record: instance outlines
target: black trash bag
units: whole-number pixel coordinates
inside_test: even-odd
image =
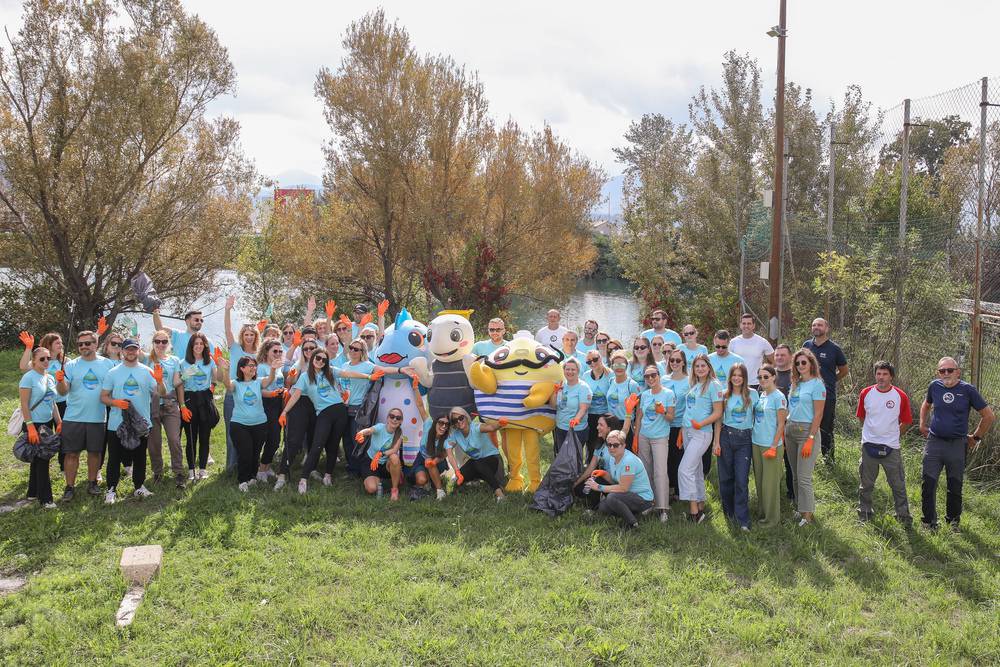
[[[568,510],[574,502],[573,489],[575,482],[583,472],[581,444],[575,431],[570,429],[559,451],[535,493],[529,508],[543,512],[553,518]]]
[[[116,430],[116,434],[123,449],[130,451],[137,449],[141,443],[141,439],[147,437],[151,429],[151,424],[138,411],[130,401],[129,409],[122,411],[122,420]]]
[[[61,444],[61,436],[46,426],[38,426],[39,443],[35,445],[29,443],[27,433],[23,431],[15,441],[13,447],[13,455],[20,461],[30,463],[35,457],[47,460],[59,452]]]
[[[130,282],[134,294],[137,300],[141,305],[145,312],[150,313],[159,308],[162,302],[158,295],[152,282],[148,275],[144,272],[139,272]]]
[[[371,382],[364,398],[355,416],[355,427],[356,431],[371,427],[377,423],[377,416],[378,412],[380,395],[384,382],[382,378]],[[354,442],[352,456],[356,458],[360,456],[361,452],[367,450],[367,445],[369,438],[365,438],[361,443]]]

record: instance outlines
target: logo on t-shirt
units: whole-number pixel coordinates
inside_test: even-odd
[[[628,464],[627,463],[623,471],[627,473],[630,472],[630,465]]]
[[[255,405],[256,401],[256,394],[249,388],[247,388],[244,393],[243,397],[243,401],[245,405],[251,406]]]
[[[885,404],[887,408],[891,409],[895,407],[895,403],[892,399],[888,400],[887,399],[886,404]]]
[[[85,375],[82,380],[83,385],[85,389],[91,390],[97,388],[99,380],[91,368]]]
[[[951,392],[945,392],[942,397],[943,403],[949,404],[953,403],[955,399],[955,395]]]
[[[123,393],[127,396],[133,396],[137,395],[139,390],[139,386],[137,382],[131,374],[130,374],[129,378],[124,382],[123,387]]]

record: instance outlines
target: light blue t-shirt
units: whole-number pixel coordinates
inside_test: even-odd
[[[156,362],[147,363],[152,368],[154,363],[159,363],[162,367],[164,372],[163,375],[165,386],[169,394],[174,388],[175,373],[179,375],[181,359],[174,355],[170,354]]]
[[[104,378],[108,372],[119,363],[98,355],[93,360],[87,361],[81,357],[67,363],[65,369],[65,380],[69,387],[66,410],[63,416],[65,421],[88,423],[104,423],[107,415],[105,405],[99,401]],[[164,377],[166,381],[167,374],[165,369]]]
[[[248,381],[234,381],[232,422],[238,423],[247,426],[252,426],[265,423],[267,419],[262,402],[261,385],[267,378]]]
[[[706,346],[699,344],[696,349],[692,350],[685,345],[679,345],[678,349],[684,353],[687,367],[690,368],[692,363],[696,356],[700,354],[709,355]]]
[[[637,383],[640,387],[644,389],[648,388],[644,378],[644,374],[646,366],[641,366],[634,363],[630,363],[628,372],[631,379]],[[664,362],[656,362],[656,366],[662,378],[666,372]]]
[[[584,360],[587,353],[593,350],[596,350],[596,341],[592,344],[586,344],[581,338],[577,344],[576,348],[576,352],[584,355]]]
[[[313,404],[317,415],[328,407],[343,403],[340,393],[340,387],[331,385],[323,374],[316,374],[316,382],[310,382],[308,372],[303,372],[295,383],[294,387],[309,397]],[[331,373],[336,381],[339,376],[339,369],[331,367]]]
[[[658,335],[666,342],[673,342],[677,346],[682,346],[682,337],[675,331],[668,328],[662,333],[655,332],[654,329],[650,328],[642,332],[642,336],[646,338],[650,343],[654,337]]]
[[[150,415],[151,397],[157,393],[157,387],[150,368],[142,364],[127,367],[124,363],[116,366],[105,375],[101,389],[109,391],[112,399],[126,399],[148,423],[152,424]],[[108,431],[116,431],[122,420],[122,410],[111,405],[107,426]]]
[[[581,404],[590,403],[592,396],[589,386],[583,382],[578,382],[574,385],[564,384],[557,394],[556,399],[556,426],[563,430],[570,430],[569,422],[577,415]],[[588,421],[582,418],[574,430],[580,431],[588,428]]]
[[[616,462],[611,458],[608,469],[615,481],[620,482],[624,476],[629,475],[634,476],[629,491],[638,495],[645,500],[652,501],[654,496],[647,473],[640,458],[626,449],[620,461]]]
[[[662,404],[665,410],[675,405],[676,400],[673,391],[662,386],[660,392],[653,394],[651,389],[644,390],[640,396],[639,408],[642,412],[642,420],[639,433],[646,438],[665,438],[669,435],[670,423],[666,418],[666,412],[662,415],[656,412],[656,403]]]
[[[591,391],[591,401],[588,410],[588,414],[604,414],[608,413],[608,409],[607,394],[614,375],[606,368],[604,373],[599,379],[595,379],[589,369],[582,374],[582,381],[587,384]]]
[[[795,384],[791,389],[789,395],[789,421],[800,423],[811,423],[815,413],[813,401],[826,399],[826,386],[820,378],[812,378],[806,381]]]
[[[772,446],[778,425],[778,410],[787,410],[787,401],[780,390],[776,389],[769,394],[761,393],[754,408],[754,419],[752,433],[752,441],[754,445],[768,448]],[[781,439],[776,445],[781,445]]]
[[[369,380],[362,378],[353,378],[339,377],[338,382],[341,389],[350,392],[350,396],[348,401],[348,405],[353,406],[358,406],[362,404],[371,384]],[[371,374],[376,365],[369,361],[361,361],[358,365],[346,364],[340,367],[343,369],[366,374]]]
[[[488,433],[484,433],[480,430],[481,424],[474,421],[469,425],[469,436],[464,435],[458,428],[452,428],[449,438],[450,448],[458,446],[471,458],[476,460],[499,454],[499,453]]]
[[[236,381],[237,375],[237,368],[239,360],[244,357],[248,357],[256,359],[256,354],[247,352],[244,351],[240,344],[234,343],[229,346],[229,377],[231,381]]]
[[[19,383],[19,388],[29,388],[31,392],[28,403],[28,407],[31,411],[30,419],[25,417],[25,421],[32,421],[39,425],[53,420],[53,412],[55,408],[56,384],[54,377],[48,374],[41,374],[30,368],[22,377]],[[39,404],[34,409],[30,409],[37,403]]]
[[[759,395],[757,391],[753,389],[749,389],[749,400],[745,406],[742,396],[738,394],[734,394],[727,399],[724,411],[723,420],[723,424],[732,428],[742,430],[747,430],[753,428],[753,412]]]
[[[487,356],[491,354],[500,347],[503,346],[504,342],[497,344],[493,343],[491,339],[488,338],[477,342],[473,345],[471,352],[473,355],[480,356]]]
[[[48,367],[48,374],[54,378],[55,372],[63,369],[63,363],[60,363],[54,356],[50,360]],[[57,403],[64,403],[67,399],[67,397],[56,393],[54,400]],[[71,360],[66,359],[65,364],[69,364]]]
[[[188,345],[191,338],[192,334],[184,330],[169,329],[170,332],[171,348],[182,360],[186,355]]]
[[[385,424],[379,423],[372,426],[372,432],[370,436],[370,443],[367,452],[368,458],[374,460],[376,454],[380,452],[384,454],[392,448],[392,444],[394,433],[390,433],[387,429]]]
[[[179,366],[181,378],[185,392],[191,392],[209,390],[211,389],[212,381],[216,366],[214,360],[210,360],[207,364],[199,357],[193,365],[182,359]]]
[[[690,388],[689,379],[685,377],[678,379],[672,379],[668,376],[661,378],[661,385],[671,390],[674,394],[676,402],[674,418],[670,425],[673,427],[680,428],[688,424],[684,421],[688,393]]]
[[[280,369],[275,372],[275,379],[270,384],[262,389],[266,391],[273,391],[284,388],[284,372]],[[268,369],[267,376],[260,379],[266,380],[270,373]]]
[[[717,380],[725,386],[728,382],[728,374],[733,365],[737,363],[745,363],[742,357],[731,352],[722,358],[717,353],[713,353],[708,356],[711,365],[716,375]],[[754,377],[753,381],[757,380]]]
[[[605,470],[609,470],[611,465],[613,462],[613,458],[610,452],[606,445],[603,445],[594,451],[593,457],[597,459],[597,468]]]
[[[703,388],[701,384],[689,388],[686,398],[685,419],[685,427],[690,426],[690,420],[701,422],[711,416],[715,402],[724,402],[724,395],[725,391],[722,385],[716,380],[711,380],[707,388]],[[702,425],[701,430],[713,428],[713,424]]]
[[[606,399],[609,412],[624,422],[626,417],[625,400],[632,394],[638,395],[640,391],[639,384],[626,376],[625,381],[620,383],[615,380],[612,375],[612,379],[609,383]]]

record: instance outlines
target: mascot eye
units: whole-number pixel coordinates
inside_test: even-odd
[[[408,335],[408,342],[414,347],[419,348],[423,343],[423,336],[417,331],[411,331]],[[428,334],[427,338],[430,339],[430,335]]]
[[[496,350],[493,356],[493,360],[497,362],[501,362],[508,358],[510,351],[507,347],[503,347]]]
[[[462,338],[461,330],[457,329],[453,329],[450,334],[450,339],[454,342],[460,342]]]
[[[545,361],[549,355],[544,347],[538,347],[535,351],[535,356],[538,361]]]

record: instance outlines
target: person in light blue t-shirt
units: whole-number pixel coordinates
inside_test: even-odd
[[[675,331],[667,327],[668,318],[665,311],[659,309],[652,311],[650,317],[650,321],[653,327],[642,332],[642,335],[651,343],[654,336],[661,336],[665,342],[673,342],[676,348],[682,344],[681,336]]]
[[[228,296],[226,302],[224,313],[224,326],[229,353],[229,381],[235,381],[238,363],[241,358],[246,357],[255,359],[261,343],[260,332],[255,324],[246,323],[241,326],[238,336],[234,336],[231,320],[231,314],[235,301],[235,296]],[[238,470],[239,460],[239,455],[232,437],[230,427],[235,404],[235,399],[231,392],[227,391],[224,400],[224,407],[223,414],[226,434],[227,452],[226,471]]]
[[[677,349],[681,351],[685,356],[687,366],[690,366],[696,356],[700,354],[708,355],[709,353],[705,345],[697,343],[698,332],[697,328],[692,324],[687,324],[682,327],[683,344],[679,345]]]
[[[697,356],[691,366],[689,390],[687,394],[684,419],[686,423],[683,438],[684,453],[678,468],[679,499],[688,501],[690,508],[689,519],[700,523],[705,519],[704,507],[706,499],[705,490],[705,476],[707,471],[704,459],[706,452],[710,453],[716,423],[722,420],[725,389],[715,378],[711,364],[707,356]]]
[[[758,399],[758,392],[751,388],[747,367],[742,364],[735,364],[730,369],[726,390],[722,427],[715,430],[714,453],[718,458],[719,491],[726,519],[734,520],[745,531],[750,531],[749,498],[748,489],[752,455],[751,436],[754,408]]]
[[[754,419],[752,431],[752,459],[758,503],[764,517],[760,524],[767,527],[775,527],[780,521],[780,483],[782,475],[783,447],[782,441],[787,415],[787,403],[785,397],[776,384],[777,370],[771,364],[765,364],[758,370],[758,380],[760,395],[754,408]]]
[[[822,443],[815,440],[821,440],[821,426],[828,391],[820,374],[819,363],[811,351],[803,347],[793,355],[792,382],[788,399],[789,406],[788,423],[785,429],[784,440],[795,490],[795,501],[800,518],[800,526],[812,523],[815,507],[815,495],[813,487],[813,473]]]
[[[487,327],[488,338],[475,343],[472,348],[471,353],[477,357],[484,356],[488,356],[504,344],[505,324],[501,318],[493,318],[488,322]]]
[[[656,365],[650,365],[645,369],[644,378],[647,388],[640,394],[638,408],[636,413],[637,453],[644,465],[647,475],[652,477],[655,497],[654,508],[659,512],[661,522],[666,522],[669,515],[669,501],[668,442],[670,430],[670,424],[674,417],[676,400],[674,393],[662,385],[660,370]]]
[[[643,514],[652,508],[654,496],[647,473],[640,458],[626,449],[624,435],[619,431],[611,431],[607,436],[607,448],[610,453],[610,460],[607,474],[600,477],[592,476],[585,482],[585,487],[593,493],[606,494],[599,503],[598,510],[604,514],[621,518],[627,528],[632,529],[638,526],[637,514]]]
[[[599,352],[594,348],[587,352],[582,374],[582,380],[591,389],[591,401],[587,412],[588,430],[588,436],[586,442],[587,452],[584,460],[589,460],[596,448],[598,441],[598,436],[596,427],[599,417],[610,412],[607,397],[613,376],[612,372],[605,366]]]
[[[727,330],[721,330],[715,333],[714,342],[715,351],[707,356],[713,369],[718,382],[724,386],[728,380],[729,372],[733,365],[737,363],[741,363],[745,365],[743,358],[729,351],[730,335]]]
[[[565,381],[560,389],[552,394],[549,404],[556,409],[556,424],[553,434],[555,454],[557,454],[570,430],[574,430],[576,435],[581,442],[586,442],[589,423],[586,417],[592,397],[591,391],[588,385],[580,381],[580,363],[575,359],[569,359],[562,363]]]
[[[46,347],[39,347],[29,351],[29,368],[20,380],[18,393],[21,413],[23,417],[22,430],[27,436],[29,446],[37,446],[40,442],[39,428],[46,427],[59,433],[62,423],[55,405],[55,399],[57,395],[55,379],[46,371],[51,358],[51,352]],[[30,464],[27,498],[30,500],[37,498],[42,507],[54,508],[48,457],[34,456]]]
[[[256,475],[259,469],[260,455],[267,433],[267,417],[263,401],[263,390],[274,382],[282,364],[280,358],[275,357],[269,367],[270,374],[265,378],[258,378],[258,361],[251,357],[242,357],[236,362],[237,370],[235,381],[225,376],[224,381],[227,391],[233,395],[234,401],[231,428],[231,435],[239,456],[237,479],[240,491],[246,492],[250,484],[257,481]],[[221,369],[226,370],[227,362],[221,359]]]

